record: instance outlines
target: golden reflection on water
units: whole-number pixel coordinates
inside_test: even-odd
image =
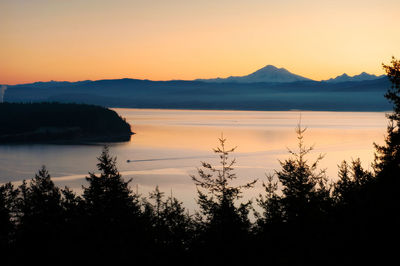
[[[235,154],[238,158],[237,169],[243,168],[246,173],[254,173],[256,168],[266,171],[279,167],[278,159],[283,160],[289,156],[287,148],[295,151],[297,147],[297,139],[295,128],[300,122],[302,127],[308,127],[305,136],[305,145],[314,146],[315,151],[311,154],[310,159],[317,157],[321,152],[325,157],[320,166],[326,168],[331,179],[335,179],[338,164],[343,160],[361,159],[365,168],[370,168],[374,155],[373,142],[383,143],[387,121],[384,113],[374,112],[300,112],[296,111],[284,112],[238,111],[202,111],[180,110],[128,109],[115,109],[133,125],[133,129],[137,134],[133,136],[129,145],[136,148],[170,151],[175,154],[185,150],[185,154],[208,154],[212,156],[212,148],[218,147],[218,139],[223,133],[229,147],[237,147]],[[152,158],[156,155],[147,154]],[[158,162],[153,162],[156,166]],[[199,165],[191,165],[195,167]]]
[[[361,159],[364,168],[369,169],[374,157],[374,150],[373,143],[383,143],[387,123],[385,113],[371,112],[264,112],[242,111],[206,111],[117,109],[133,126],[133,131],[137,133],[133,136],[129,145],[134,150],[145,150],[149,152],[136,154],[138,160],[130,170],[138,170],[132,176],[146,192],[153,188],[155,184],[159,184],[161,189],[168,191],[172,189],[191,208],[195,208],[195,188],[188,175],[196,173],[196,168],[204,160],[218,166],[218,158],[213,154],[212,149],[219,145],[218,140],[222,133],[227,139],[227,145],[231,147],[238,146],[233,156],[238,160],[235,169],[238,177],[237,183],[247,182],[255,178],[261,179],[255,188],[245,194],[245,198],[253,198],[263,192],[262,183],[265,173],[272,173],[275,169],[279,169],[279,160],[286,160],[289,156],[287,148],[296,151],[298,142],[295,130],[300,121],[302,126],[307,128],[304,138],[306,146],[315,146],[309,157],[310,162],[320,154],[326,154],[320,165],[320,169],[326,168],[328,177],[333,181],[337,178],[337,166],[343,160]],[[139,174],[144,169],[152,168],[149,172]],[[163,177],[158,173],[165,173]]]
[[[138,186],[139,193],[145,196],[158,185],[163,192],[172,191],[177,198],[184,202],[189,209],[195,209],[196,189],[189,174],[195,174],[202,160],[218,166],[219,160],[211,150],[219,145],[218,140],[222,133],[227,139],[227,147],[238,147],[233,155],[236,159],[235,171],[238,177],[237,183],[241,184],[256,178],[260,179],[255,188],[246,193],[245,198],[253,198],[263,192],[261,182],[265,180],[265,174],[280,168],[279,161],[289,157],[287,147],[296,151],[297,143],[295,129],[300,120],[302,126],[307,127],[304,139],[306,146],[314,145],[315,150],[310,154],[310,161],[321,153],[326,157],[321,161],[320,168],[327,168],[328,177],[335,181],[337,174],[337,166],[343,159],[350,161],[359,157],[364,167],[368,169],[374,157],[373,142],[383,143],[387,122],[384,113],[372,112],[297,112],[211,111],[128,109],[114,109],[132,125],[133,135],[130,142],[111,145],[110,151],[113,156],[117,156],[117,167],[125,179],[133,178],[132,187]],[[24,178],[30,179],[40,166],[46,164],[55,182],[62,187],[67,185],[79,193],[87,183],[84,178],[90,170],[96,172],[96,158],[100,153],[102,147],[97,145],[39,145],[6,145],[0,147],[0,181],[20,181]]]
[[[135,127],[138,133],[132,137],[130,145],[142,146],[156,148],[173,148],[177,149],[208,150],[218,144],[218,138],[223,134],[230,144],[238,147],[236,152],[252,152],[267,151],[297,146],[297,140],[295,130],[296,125],[294,123],[293,128],[261,129],[237,128],[228,128],[205,126],[201,127],[191,126],[140,125]],[[316,148],[322,148],[335,149],[336,145],[341,146],[346,144],[350,147],[364,146],[370,144],[374,141],[380,142],[383,138],[384,134],[384,130],[370,129],[333,129],[307,128],[305,135],[305,141],[311,145],[315,145]]]
[[[155,184],[159,184],[161,189],[168,190],[173,189],[178,197],[186,203],[189,208],[194,208],[195,188],[188,175],[195,174],[200,162],[204,160],[218,166],[218,160],[211,150],[219,145],[218,138],[222,135],[227,138],[227,145],[231,147],[238,146],[233,156],[237,158],[236,171],[238,178],[237,183],[247,182],[255,178],[259,178],[260,182],[255,188],[245,194],[245,198],[253,198],[264,191],[260,183],[264,180],[265,173],[272,173],[275,169],[279,169],[279,160],[283,160],[289,157],[287,148],[296,151],[298,142],[295,130],[300,121],[302,126],[307,128],[304,138],[305,144],[309,146],[314,146],[314,151],[309,155],[310,162],[320,154],[326,154],[320,165],[321,169],[326,168],[328,177],[333,181],[337,178],[337,166],[343,160],[350,161],[357,158],[362,160],[364,168],[369,169],[374,157],[373,142],[383,143],[387,122],[384,113],[370,112],[279,112],[227,111],[155,110],[123,109],[115,109],[133,125],[133,131],[137,133],[133,136],[129,145],[134,149],[149,149],[145,156],[137,155],[143,162],[139,160],[135,168],[138,172],[130,172],[145,191],[149,191]],[[139,172],[146,167],[153,168],[148,172]],[[201,155],[197,159],[191,155]],[[149,162],[145,162],[146,158],[150,158]]]
[[[166,148],[200,150],[209,150],[218,144],[218,138],[223,134],[228,140],[231,145],[238,146],[237,152],[253,152],[268,151],[290,147],[296,147],[297,143],[295,129],[301,118],[301,125],[308,128],[305,135],[305,141],[321,149],[336,150],[341,147],[350,150],[357,147],[372,148],[372,142],[382,142],[385,132],[386,122],[385,113],[328,112],[263,112],[241,111],[200,111],[116,109],[132,123],[133,129],[137,134],[132,137],[130,145],[158,148]]]

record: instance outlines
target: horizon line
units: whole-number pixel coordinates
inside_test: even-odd
[[[197,81],[201,82],[206,80],[226,79],[232,77],[244,77],[252,74],[268,66],[272,66],[276,68],[281,70],[281,69],[285,70],[294,75],[297,75],[304,78],[308,79],[308,81],[321,82],[331,80],[339,77],[343,75],[346,75],[351,78],[365,73],[369,75],[373,75],[379,78],[386,76],[385,74],[379,75],[373,74],[363,71],[358,74],[352,75],[348,75],[345,71],[341,74],[331,78],[327,79],[322,79],[318,80],[299,75],[292,72],[283,67],[277,67],[273,65],[268,64],[263,67],[256,70],[248,74],[240,76],[230,76],[224,77],[206,78],[184,79],[164,79],[156,80],[145,78],[122,77],[118,78],[107,78],[93,79],[71,80],[53,80],[53,79],[45,81],[41,80],[30,82],[16,83],[10,84],[0,83],[0,86],[12,86],[32,84],[38,83],[63,82],[73,83],[80,82],[85,82],[85,81],[89,82],[107,80],[119,80],[128,79],[133,80],[150,81],[157,82],[180,81]],[[256,83],[264,83],[262,82],[253,82]],[[264,82],[267,83],[269,82]],[[283,83],[285,82],[280,82]]]

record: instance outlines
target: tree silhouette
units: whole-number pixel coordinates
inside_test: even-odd
[[[35,176],[29,183],[25,181],[20,185],[16,191],[17,194],[15,206],[15,215],[14,219],[16,224],[17,230],[16,239],[17,249],[26,254],[26,256],[16,258],[22,263],[28,260],[34,262],[42,262],[43,258],[34,256],[42,247],[46,247],[49,254],[47,259],[52,259],[59,258],[61,250],[59,248],[64,236],[64,214],[61,202],[62,198],[60,190],[52,181],[50,175],[45,166],[42,167]]]
[[[250,222],[248,216],[251,205],[250,201],[244,203],[240,203],[238,207],[234,204],[242,197],[242,193],[244,189],[248,189],[253,187],[257,180],[252,181],[241,185],[233,185],[230,183],[238,177],[233,171],[234,169],[235,159],[230,159],[229,156],[236,148],[225,148],[226,139],[222,136],[219,138],[220,146],[212,150],[220,157],[220,167],[216,167],[206,162],[202,162],[202,167],[197,170],[198,176],[190,175],[197,188],[198,196],[197,203],[199,204],[201,215],[201,220],[198,228],[201,228],[203,244],[207,245],[210,251],[214,252],[214,256],[227,259],[233,251],[240,247],[244,247],[250,226]]]
[[[298,125],[296,131],[298,142],[298,151],[289,150],[290,157],[280,162],[281,169],[276,171],[271,175],[267,175],[267,182],[263,184],[265,191],[265,195],[260,195],[257,201],[262,210],[261,214],[257,213],[257,232],[260,243],[256,248],[261,252],[260,246],[271,251],[269,257],[271,263],[276,265],[283,264],[295,265],[311,264],[325,256],[327,252],[320,247],[319,242],[326,237],[326,231],[328,216],[331,209],[330,187],[327,183],[325,169],[319,170],[318,165],[324,156],[320,155],[310,164],[307,157],[314,147],[307,147],[304,143],[304,133],[306,129]]]
[[[85,213],[85,235],[84,240],[92,252],[100,253],[97,257],[91,257],[90,264],[94,261],[99,263],[104,262],[123,262],[129,260],[129,249],[132,249],[137,254],[141,254],[140,249],[143,250],[149,242],[143,239],[146,235],[146,230],[145,223],[142,219],[138,195],[134,194],[129,187],[130,180],[124,181],[116,166],[116,158],[109,155],[109,147],[105,146],[102,151],[101,155],[97,158],[98,162],[97,167],[101,174],[90,173],[86,179],[90,185],[88,187],[84,187],[82,195]]]
[[[358,264],[376,262],[381,264],[394,259],[395,249],[391,243],[400,237],[399,223],[400,201],[398,195],[400,164],[400,134],[399,130],[400,122],[400,62],[393,57],[390,65],[382,64],[392,85],[385,96],[393,105],[393,112],[387,115],[389,122],[384,145],[374,144],[376,150],[372,173],[363,169],[359,158],[350,165],[343,161],[339,168],[339,179],[334,188],[333,195],[335,202],[335,211],[330,215],[336,226],[332,234],[332,243],[342,243],[343,251],[336,256],[343,260],[352,261]]]
[[[11,183],[7,183],[0,186],[0,249],[6,252],[8,251],[9,245],[11,240],[11,236],[14,232],[14,225],[12,221],[14,209],[15,209],[15,205],[17,193],[14,187]]]
[[[138,212],[139,210],[137,196],[136,194],[135,196],[129,187],[130,180],[124,181],[116,166],[116,156],[115,158],[109,155],[109,147],[105,146],[98,160],[97,168],[100,172],[99,177],[94,173],[89,173],[89,177],[85,177],[89,183],[89,187],[84,187],[83,197],[87,206],[87,211],[93,216],[98,216],[108,220],[110,223],[125,217],[126,213]]]
[[[389,122],[385,139],[385,145],[380,145],[374,144],[376,149],[375,160],[373,165],[376,177],[363,193],[367,194],[365,202],[360,208],[364,209],[365,214],[363,218],[369,221],[366,226],[374,228],[369,235],[368,241],[364,241],[374,248],[375,254],[380,257],[384,257],[387,259],[395,259],[393,255],[396,251],[394,246],[390,244],[400,237],[400,232],[399,228],[400,220],[400,201],[398,189],[400,185],[400,180],[399,176],[400,170],[400,61],[392,56],[391,65],[382,65],[392,85],[384,96],[393,104],[393,112],[387,115]],[[380,245],[374,244],[379,242]]]
[[[193,230],[193,224],[190,216],[186,211],[182,203],[171,194],[169,197],[165,198],[165,193],[160,191],[157,185],[154,191],[149,193],[149,200],[143,198],[143,204],[145,208],[145,213],[149,219],[152,229],[152,237],[154,245],[152,249],[153,254],[157,254],[157,261],[161,263],[166,260],[172,260],[177,261],[178,257],[181,260],[185,257],[188,249],[191,242]]]
[[[312,216],[325,211],[325,205],[329,197],[330,190],[327,184],[326,169],[318,170],[318,163],[323,159],[323,155],[319,155],[315,162],[309,163],[306,157],[313,149],[313,147],[306,147],[303,140],[306,129],[298,125],[296,132],[298,140],[298,151],[296,152],[289,150],[289,152],[292,156],[290,158],[280,162],[281,170],[275,172],[275,174],[282,186],[282,193],[283,195],[281,200],[283,207],[283,216],[284,222],[298,222],[308,216]]]
[[[389,119],[389,124],[387,130],[387,135],[385,139],[385,145],[379,145],[375,144],[376,149],[374,169],[379,173],[382,172],[381,176],[382,175],[386,175],[386,171],[387,172],[395,173],[395,169],[399,169],[400,159],[400,130],[399,132],[400,124],[400,61],[393,57],[392,58],[391,65],[387,65],[383,64],[383,67],[388,77],[392,83],[392,86],[385,95],[388,100],[393,103],[393,112],[387,116]]]
[[[337,203],[342,204],[349,204],[355,200],[354,198],[357,193],[368,185],[375,179],[372,173],[363,169],[361,162],[359,158],[355,159],[357,160],[353,160],[351,166],[344,160],[339,167],[338,176],[339,178],[337,182],[335,183],[333,193],[333,197]]]
[[[255,215],[257,219],[257,222],[259,229],[264,230],[267,225],[272,224],[277,224],[283,222],[283,213],[282,196],[278,195],[278,181],[274,180],[275,175],[271,174],[267,174],[267,182],[262,184],[265,190],[265,195],[260,194],[258,198],[256,199],[257,203],[261,208],[263,213],[256,212]]]
[[[59,188],[55,186],[45,166],[42,167],[28,185],[25,181],[19,187],[19,199],[20,199],[18,207],[19,217],[19,223],[27,230],[31,230],[38,231],[42,230],[46,231],[51,228],[54,223],[61,223],[62,212],[61,201],[61,193]]]

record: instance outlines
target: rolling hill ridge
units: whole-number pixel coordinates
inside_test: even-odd
[[[291,73],[285,69],[269,65],[246,76],[229,78],[186,81],[181,80],[163,81],[157,81],[134,79],[117,79],[90,81],[90,80],[75,82],[40,82],[8,86],[3,98],[5,102],[49,102],[83,103],[100,105],[108,107],[146,108],[193,109],[268,110],[292,110],[349,111],[382,111],[391,110],[391,106],[384,97],[385,92],[390,88],[390,82],[386,77],[370,75],[365,73],[351,77],[344,75],[325,81],[316,81]]]

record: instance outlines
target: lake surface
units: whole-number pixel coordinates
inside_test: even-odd
[[[304,139],[306,146],[314,145],[314,149],[310,156],[310,160],[320,154],[325,154],[325,158],[321,161],[320,168],[327,168],[328,175],[332,180],[336,180],[337,166],[344,159],[350,161],[356,158],[361,158],[364,167],[369,169],[374,157],[373,142],[382,144],[386,130],[387,120],[384,113],[378,112],[312,112],[288,111],[284,112],[258,111],[202,111],[180,110],[128,109],[114,109],[132,125],[133,135],[130,142],[110,145],[111,154],[117,156],[118,168],[124,177],[133,179],[131,184],[132,188],[145,196],[157,185],[169,196],[171,192],[191,209],[195,206],[196,189],[190,177],[204,160],[218,166],[218,159],[211,150],[219,145],[218,139],[223,135],[227,139],[226,146],[237,147],[233,155],[237,161],[235,170],[238,176],[237,183],[242,183],[256,178],[260,179],[255,188],[245,194],[245,198],[253,198],[262,192],[261,182],[265,180],[265,173],[270,173],[279,168],[279,161],[289,157],[288,148],[296,151],[297,143],[295,129],[299,122],[307,128]],[[54,145],[33,144],[29,145],[0,145],[0,182],[15,182],[32,178],[41,165],[46,165],[56,184],[60,186],[67,185],[78,192],[82,191],[82,186],[87,184],[84,178],[88,172],[96,172],[97,157],[101,153],[102,145]]]

